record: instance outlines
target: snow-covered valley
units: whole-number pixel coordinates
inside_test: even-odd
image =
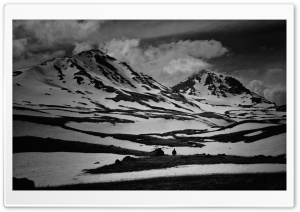
[[[224,76],[200,69],[184,81],[170,89],[145,74],[134,71],[130,66],[113,58],[98,50],[90,50],[78,54],[72,57],[58,58],[24,69],[14,72],[13,87],[13,176],[20,178],[25,177],[34,181],[39,185],[55,185],[75,183],[118,181],[167,176],[200,175],[222,173],[285,172],[286,164],[266,163],[222,164],[222,159],[214,164],[204,164],[177,166],[157,169],[134,171],[123,173],[89,174],[82,171],[113,164],[118,160],[122,161],[126,155],[139,159],[141,157],[154,157],[157,161],[162,157],[171,157],[174,149],[177,155],[189,157],[200,154],[211,156],[227,155],[248,157],[261,156],[265,158],[286,157],[286,112],[276,110],[276,104],[248,90],[237,80],[230,76]],[[165,156],[155,155],[157,149],[162,150]],[[79,150],[73,147],[79,144],[86,148]],[[52,146],[48,150],[45,145]],[[60,140],[62,145],[56,145]],[[55,146],[51,145],[52,140]]]

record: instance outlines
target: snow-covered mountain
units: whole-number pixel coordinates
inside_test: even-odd
[[[230,76],[226,76],[219,74],[214,73],[203,69],[195,72],[184,81],[172,87],[175,90],[192,98],[199,99],[205,99],[208,103],[212,104],[217,103],[225,105],[234,105],[245,106],[274,107],[275,104],[256,94],[252,92],[246,88],[236,79]]]
[[[156,109],[196,113],[207,111],[218,112],[207,108],[206,104],[215,105],[238,106],[251,107],[253,106],[267,108],[276,105],[270,102],[245,88],[240,82],[232,77],[219,75],[205,70],[202,70],[194,73],[183,82],[171,88],[164,86],[151,77],[143,73],[139,73],[131,68],[128,64],[119,61],[98,50],[91,50],[82,52],[72,57],[56,58],[34,66],[14,72],[14,78],[13,82],[14,86],[13,93],[14,103],[21,105],[29,103],[35,105],[52,105],[70,107],[78,107],[90,109],[114,110],[117,109],[138,109],[147,110]]]
[[[159,108],[183,111],[202,111],[199,107],[191,102],[187,101],[185,97],[179,93],[175,93],[169,88],[162,85],[148,75],[134,71],[130,66],[113,58],[98,50],[91,50],[82,52],[72,57],[57,58],[25,69],[14,72],[14,103],[21,104],[25,102],[35,104],[53,104],[63,106],[110,109],[122,109],[126,108],[147,109],[152,109]]]

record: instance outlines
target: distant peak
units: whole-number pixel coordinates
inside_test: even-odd
[[[194,77],[199,77],[200,75],[200,77],[205,74],[210,73],[210,72],[204,69],[196,71],[194,73],[189,76],[186,80],[196,78]]]
[[[196,71],[197,74],[201,74],[208,73],[210,72],[204,69],[203,69],[201,70]]]
[[[206,74],[210,72],[204,69],[201,70],[196,71],[190,76],[196,76]]]
[[[104,55],[107,54],[102,51],[97,49],[91,49],[89,50],[83,51],[77,54],[78,55],[93,53],[102,54]]]

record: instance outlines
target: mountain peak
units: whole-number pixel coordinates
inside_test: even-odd
[[[201,75],[199,76],[209,73],[211,73],[205,69],[200,69],[202,70],[198,70],[196,71],[187,78],[191,78],[195,76],[197,76]]]
[[[193,74],[202,74],[209,73],[209,71],[205,69],[202,69],[197,71]]]
[[[169,89],[159,83],[148,75],[139,73],[132,69],[127,63],[119,61],[100,50],[90,49],[92,50],[83,51],[71,57],[56,58],[14,73],[16,82],[18,77],[22,82],[22,77],[25,77],[33,83],[37,83],[43,86],[50,86],[62,87],[68,89],[95,89],[106,91],[111,91],[111,92],[122,89],[132,92],[149,92],[155,93],[168,90]],[[24,83],[17,83],[21,85]]]
[[[213,101],[224,99],[227,101],[232,101],[238,104],[247,104],[267,102],[267,100],[263,98],[258,97],[242,85],[243,84],[233,77],[227,76],[224,77],[221,75],[203,69],[195,72],[184,81],[172,87],[175,90],[179,92],[184,94],[191,95],[203,98],[216,99]]]

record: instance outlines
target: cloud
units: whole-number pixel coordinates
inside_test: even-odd
[[[13,57],[16,58],[21,58],[23,55],[26,49],[26,47],[27,43],[28,43],[26,38],[21,38],[23,39],[14,39],[13,42]]]
[[[28,58],[37,59],[35,60],[39,61],[43,62],[54,58],[61,57],[65,56],[65,51],[63,50],[59,50],[54,52],[49,53],[51,52],[37,53],[39,54],[27,53],[26,57],[27,56]]]
[[[213,40],[199,40],[195,41],[185,40],[181,40],[177,42],[166,43],[156,46],[149,45],[147,46],[141,46],[139,39],[129,39],[124,38],[120,39],[113,39],[107,42],[102,43],[98,46],[101,50],[121,61],[127,62],[131,66],[137,71],[146,73],[157,79],[161,82],[169,86],[179,82],[186,78],[190,73],[200,69],[211,67],[211,66],[206,60],[213,58],[220,57],[226,54],[229,50],[221,44],[221,42]]]
[[[89,50],[93,48],[93,46],[90,42],[86,42],[80,43],[76,42],[74,43],[75,47],[73,51],[73,55],[77,54],[83,51]]]
[[[63,50],[58,50],[54,51],[50,50],[41,52],[36,52],[32,51],[28,45],[28,39],[26,38],[23,38],[19,39],[14,39],[13,42],[13,57],[14,61],[13,68],[15,70],[23,68],[43,62],[53,58],[66,56],[64,55],[67,53]]]
[[[41,63],[54,58],[61,57],[65,56],[65,51],[63,50],[56,50],[58,51],[50,52],[37,53],[27,52],[21,56],[22,57],[17,60],[14,61],[13,66],[13,70],[18,70],[24,68]]]
[[[200,40],[194,41],[186,40],[184,41],[180,40],[180,41],[167,44],[164,44],[158,47],[158,51],[160,51],[164,53],[175,52],[180,55],[188,55],[192,57],[199,58],[204,58],[208,59],[222,56],[228,52],[230,51],[222,45],[221,42],[213,40]]]
[[[13,31],[14,43],[13,41],[14,71],[18,68],[23,68],[43,62],[44,60],[48,60],[54,57],[61,57],[71,53],[75,42],[75,48],[77,43],[87,42],[89,37],[100,33],[101,25],[104,21],[86,20],[88,21],[66,20],[18,20],[13,22]],[[78,43],[76,51],[79,50]]]
[[[252,80],[249,85],[248,88],[254,92],[262,96],[264,96],[264,90],[267,88],[263,82],[258,80]]]
[[[272,87],[264,90],[264,97],[273,102],[275,102],[280,105],[282,104],[286,104],[286,88],[284,86],[280,85],[277,85]]]
[[[251,81],[248,87],[249,89],[258,94],[265,97],[267,99],[280,105],[282,104],[286,104],[286,87],[280,84],[272,85],[267,85],[263,82],[258,80],[255,80]]]
[[[138,39],[126,39],[122,38],[124,39],[112,39],[112,40],[108,42],[102,43],[99,45],[99,49],[103,50],[105,52],[109,55],[118,59],[118,60],[127,62],[131,65],[136,65],[134,64],[143,62],[143,54],[142,49],[139,48],[139,44],[140,40]]]
[[[200,59],[190,58],[178,58],[180,59],[173,60],[172,59],[168,65],[162,69],[169,74],[173,74],[175,72],[192,73],[198,70],[202,69],[206,69],[210,67],[211,65],[207,63]]]
[[[74,43],[74,41],[82,41],[90,36],[90,35],[98,32],[100,28],[102,22],[93,20],[82,21],[72,20],[27,20],[23,21],[14,21],[14,32],[18,33],[18,29],[22,29],[22,33],[25,33],[32,36],[32,40],[36,40],[38,42],[43,45],[49,46],[53,46],[55,44],[59,44],[65,42]]]
[[[280,74],[284,73],[285,75],[284,70],[276,68],[271,68],[273,69],[268,69],[267,74],[273,75],[276,74]]]
[[[143,49],[139,46],[140,40],[138,39],[112,39],[111,41],[100,44],[99,48],[103,50],[112,56],[120,60],[130,61],[131,65],[135,64],[137,62],[136,59],[143,59],[144,61],[155,60],[163,57],[165,58],[169,58],[170,60],[188,56],[196,58],[203,58],[208,59],[222,56],[226,54],[229,50],[222,45],[221,42],[213,40],[206,40],[190,41],[190,40],[174,42],[160,45],[155,47],[149,46]],[[138,56],[144,57],[142,58]]]

